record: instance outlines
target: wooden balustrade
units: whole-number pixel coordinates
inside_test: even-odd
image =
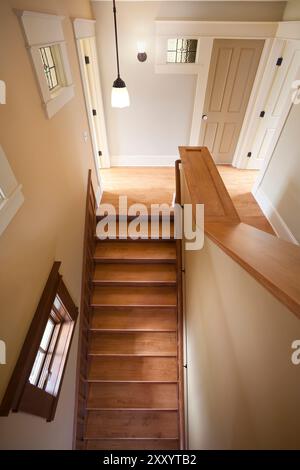
[[[79,333],[76,386],[76,401],[74,419],[75,420],[73,446],[74,449],[84,449],[84,419],[86,411],[87,389],[88,358],[87,351],[89,330],[90,310],[90,297],[92,292],[91,288],[94,270],[94,263],[93,256],[95,248],[96,218],[96,200],[93,188],[91,170],[89,170],[88,179],[86,201],[85,224],[84,233],[83,256],[82,281],[81,302]]]
[[[204,226],[205,234],[238,263],[252,276],[267,289],[281,302],[300,318],[300,247],[285,241],[241,222],[236,210],[212,158],[206,147],[180,147],[181,161],[188,192],[193,205],[200,204],[205,204],[205,215]]]

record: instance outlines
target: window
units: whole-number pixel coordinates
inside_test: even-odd
[[[41,57],[44,69],[44,71],[48,85],[49,90],[51,91],[55,89],[59,85],[57,69],[57,66],[54,59],[55,53],[55,46],[46,46],[48,47],[44,47],[40,48]]]
[[[22,186],[18,183],[12,170],[2,147],[0,145],[0,235],[2,234],[18,211],[24,202],[24,198],[22,192]]]
[[[60,262],[55,262],[53,266],[29,330],[17,363],[0,408],[0,415],[5,416],[12,410],[25,412],[45,418],[49,421],[53,420],[55,413],[74,330],[78,312],[59,273]]]
[[[195,63],[196,61],[197,46],[198,40],[194,39],[180,39],[168,39],[167,50],[167,63]]]
[[[74,95],[74,90],[67,50],[62,24],[64,17],[31,11],[17,10],[16,14],[20,17],[20,21],[24,31],[26,43],[30,53],[40,89],[44,106],[48,118],[52,118]]]

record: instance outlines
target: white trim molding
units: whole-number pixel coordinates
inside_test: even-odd
[[[96,20],[84,19],[78,18],[73,19],[74,32],[76,39],[82,39],[86,38],[95,37],[96,35]]]
[[[294,39],[299,40],[300,38],[300,21],[284,21],[279,23],[276,35],[276,37],[284,39]]]
[[[17,181],[15,177],[4,152],[3,148],[0,145],[0,188],[1,192],[0,213],[0,235],[2,234],[18,211],[24,202],[24,198],[22,192],[22,187]]]
[[[111,157],[111,166],[140,167],[174,167],[175,162],[178,158],[178,155],[121,155]]]
[[[34,67],[39,86],[43,104],[48,118],[52,118],[63,106],[73,98],[74,94],[74,88],[65,39],[62,24],[64,17],[36,12],[34,11],[15,10],[16,15],[19,17],[23,30],[25,38],[26,46],[29,50]],[[59,73],[59,86],[51,92],[49,89],[41,58],[40,47],[55,46],[55,50],[57,51],[55,63]]]
[[[291,231],[277,210],[273,205],[262,189],[258,188],[255,192],[252,192],[261,209],[271,225],[275,232],[278,237],[286,241],[299,245],[299,243],[292,233]]]

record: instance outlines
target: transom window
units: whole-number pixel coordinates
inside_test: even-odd
[[[196,63],[196,56],[198,40],[194,39],[181,39],[178,38],[174,39],[168,39],[167,62],[170,63]]]
[[[58,74],[57,69],[57,65],[55,61],[55,57],[57,52],[54,45],[40,48],[40,51],[44,69],[44,71],[47,81],[49,91],[53,91],[59,84]]]

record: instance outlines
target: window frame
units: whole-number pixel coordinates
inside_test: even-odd
[[[62,24],[64,17],[31,11],[19,10],[14,10],[19,18],[23,29],[27,48],[30,54],[35,71],[39,86],[43,104],[48,118],[52,118],[64,105],[74,97],[74,88],[71,71]],[[61,82],[60,86],[52,90],[49,90],[47,79],[45,75],[43,64],[40,51],[42,47],[56,47],[58,52],[56,55],[57,65],[59,78]]]
[[[49,276],[33,319],[26,337],[20,354],[0,407],[0,416],[8,416],[10,410],[17,412],[21,411],[30,414],[46,419],[48,423],[54,419],[62,385],[77,320],[78,314],[78,309],[75,305],[64,283],[61,275],[59,274],[60,262],[54,262]],[[51,394],[48,387],[49,379],[46,383],[46,387],[40,388],[36,385],[31,384],[29,380],[49,318],[53,309],[53,305],[57,296],[58,296],[69,317],[61,322],[59,337],[63,339],[60,346],[62,352],[56,356],[54,352],[51,361],[58,357],[58,367],[57,372],[51,384]],[[64,324],[66,326],[63,338],[62,336]],[[57,348],[59,340],[58,338],[56,345]]]

